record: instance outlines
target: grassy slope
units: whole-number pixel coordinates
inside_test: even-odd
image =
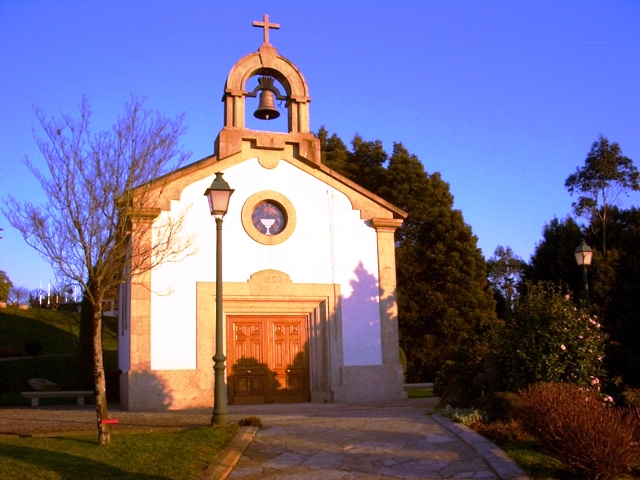
[[[12,361],[0,361],[0,379],[2,391],[0,398],[0,405],[28,405],[28,400],[21,396],[20,392],[30,390],[26,380],[33,378],[45,378],[57,384],[64,390],[78,390],[78,363],[76,354],[78,339],[78,314],[41,309],[18,310],[14,308],[0,309],[0,347],[22,352],[25,340],[38,339],[42,343],[43,349],[38,357],[28,357]],[[117,325],[115,319],[106,316],[104,320],[103,337],[105,370],[117,370]],[[62,399],[53,399],[52,403],[63,403]],[[48,404],[45,399],[41,404]]]

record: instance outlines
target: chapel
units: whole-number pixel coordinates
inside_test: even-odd
[[[209,407],[213,404],[213,358],[216,339],[216,225],[204,194],[217,176],[223,178],[234,191],[223,219],[222,274],[226,395],[229,404],[324,402],[354,403],[405,399],[399,353],[394,235],[407,213],[321,164],[320,142],[310,131],[309,113],[311,100],[307,83],[300,70],[269,43],[269,32],[280,27],[265,17],[253,25],[263,28],[263,41],[258,50],[243,57],[230,69],[221,98],[224,104],[223,125],[215,141],[213,154],[173,172],[157,181],[160,201],[148,210],[149,232],[166,219],[182,216],[184,231],[195,240],[194,252],[180,261],[163,264],[135,277],[121,287],[119,307],[119,361],[121,402],[127,410],[148,411]],[[281,114],[274,101],[280,101],[287,125],[286,132],[268,131],[270,119]],[[246,114],[263,120],[265,131],[246,128]],[[247,101],[260,95],[257,113],[247,112]]]

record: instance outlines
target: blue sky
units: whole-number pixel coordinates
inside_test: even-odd
[[[620,144],[624,153],[640,164],[640,2],[636,1],[370,1],[277,2],[251,1],[68,1],[0,0],[0,197],[43,202],[40,187],[21,160],[27,155],[35,164],[43,164],[31,131],[39,128],[32,107],[41,106],[49,115],[75,111],[82,95],[88,96],[94,113],[93,130],[109,128],[131,94],[147,97],[146,106],[171,116],[183,112],[188,130],[182,140],[195,161],[212,153],[214,140],[223,124],[222,91],[230,68],[243,56],[259,49],[263,31],[251,26],[266,13],[281,28],[270,33],[271,44],[300,68],[310,87],[312,131],[323,125],[348,143],[357,132],[366,140],[380,139],[388,152],[397,141],[419,157],[428,173],[439,171],[455,196],[455,204],[478,237],[484,256],[489,259],[497,245],[507,245],[528,261],[547,221],[569,214],[572,200],[564,188],[564,181],[582,162],[599,133]],[[31,289],[55,279],[52,270],[0,214],[0,266],[16,284]],[[638,205],[639,195],[633,194],[622,205]]]

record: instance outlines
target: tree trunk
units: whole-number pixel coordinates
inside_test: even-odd
[[[108,418],[108,411],[104,368],[102,350],[102,300],[101,296],[94,296],[93,310],[94,314],[93,329],[93,345],[94,385],[97,427],[99,445],[106,445],[110,443],[110,433],[109,426],[102,422]]]
[[[93,343],[94,337],[94,312],[93,305],[89,299],[87,293],[83,292],[80,315],[79,336],[79,346],[78,351],[80,375],[81,387],[84,390],[92,388],[94,384],[94,347]]]

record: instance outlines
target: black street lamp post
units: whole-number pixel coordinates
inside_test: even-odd
[[[579,246],[575,249],[574,253],[578,266],[582,266],[583,270],[583,274],[585,291],[586,306],[587,312],[589,309],[589,295],[587,273],[587,269],[591,264],[593,253],[593,251],[589,245],[583,240]]]
[[[230,196],[234,192],[223,178],[221,172],[217,172],[214,180],[211,185],[205,192],[209,202],[210,214],[215,217],[216,227],[216,341],[215,354],[213,358],[214,364],[214,404],[211,425],[224,425],[228,423],[227,395],[224,374],[226,357],[224,353],[223,339],[224,331],[222,281],[222,227],[223,217],[227,213]]]

